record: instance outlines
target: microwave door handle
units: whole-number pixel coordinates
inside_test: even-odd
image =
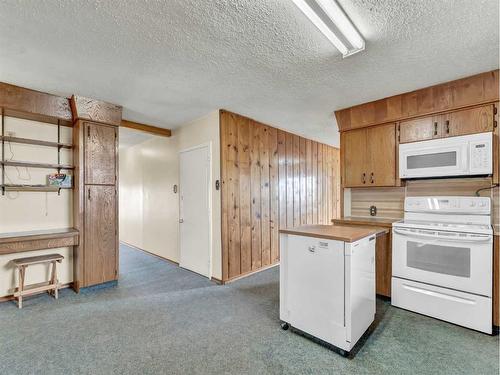
[[[393,229],[394,233],[404,236],[408,237],[429,239],[439,242],[445,241],[452,242],[471,242],[475,243],[480,242],[486,242],[491,241],[491,236],[485,235],[486,236],[468,237],[461,237],[457,236],[449,237],[448,236],[444,237],[437,235],[427,235],[416,232],[417,233],[410,233],[403,230]]]

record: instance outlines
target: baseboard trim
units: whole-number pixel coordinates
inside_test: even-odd
[[[220,285],[223,285],[223,281],[217,278],[213,277],[211,277],[211,280],[215,282]]]
[[[179,266],[179,263],[177,262],[162,256],[155,254],[151,252],[138,247],[130,244],[124,241],[119,241],[120,243],[132,248],[143,252],[158,258],[169,262],[175,265]]]
[[[278,266],[279,266],[280,263],[278,262],[273,264],[262,267],[256,270],[251,271],[226,280],[222,283],[224,284],[233,282],[247,277],[258,273],[272,268]]]
[[[0,303],[11,301],[16,299],[13,295],[13,294],[5,296],[1,297],[0,298]],[[61,284],[59,290],[64,289],[71,287],[73,283],[71,282],[69,283]],[[32,294],[28,296],[23,297],[23,299],[26,298],[30,298],[30,297],[42,294],[47,293],[46,291],[40,291],[42,292]]]

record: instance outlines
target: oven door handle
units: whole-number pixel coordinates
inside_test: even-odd
[[[393,228],[393,233],[408,237],[421,238],[426,239],[430,239],[438,241],[442,241],[465,242],[471,242],[475,243],[480,242],[487,242],[492,240],[492,235],[477,235],[474,237],[459,237],[458,235],[451,237],[445,236],[447,237],[442,237],[438,235],[427,235],[416,232],[409,232],[405,230]]]
[[[475,304],[475,301],[468,299],[456,296],[427,289],[415,287],[407,284],[403,284],[403,288],[404,288],[413,292],[423,294],[430,296],[448,300],[465,304]]]

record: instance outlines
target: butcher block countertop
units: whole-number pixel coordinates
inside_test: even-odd
[[[346,242],[354,242],[370,235],[375,235],[380,232],[381,229],[358,226],[338,225],[304,225],[292,228],[282,229],[281,228],[280,233],[326,239],[335,240]]]
[[[392,223],[402,220],[400,219],[383,218],[377,217],[358,217],[348,216],[350,217],[345,217],[338,219],[334,219],[331,221],[335,224],[348,225],[348,224],[359,225],[366,225],[392,228]]]

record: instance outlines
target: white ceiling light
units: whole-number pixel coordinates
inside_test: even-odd
[[[335,0],[314,0],[320,8],[331,20],[346,41],[341,40],[334,32],[321,18],[310,5],[307,0],[292,0],[296,5],[310,20],[332,43],[342,54],[344,58],[365,49],[365,44],[364,40],[345,13]]]

